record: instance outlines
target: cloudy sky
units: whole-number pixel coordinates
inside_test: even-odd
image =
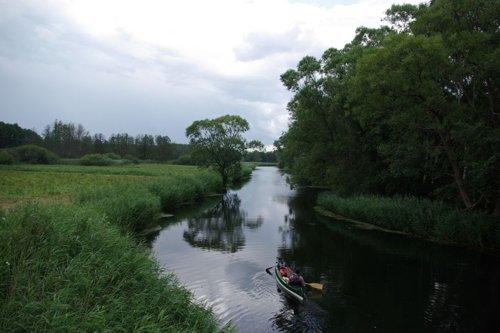
[[[0,0],[0,120],[40,130],[55,119],[83,124],[92,133],[168,134],[175,142],[186,142],[184,130],[193,120],[237,113],[250,121],[251,129],[247,137],[259,139],[270,145],[287,126],[286,102],[291,97],[279,81],[279,75],[296,64],[305,55],[320,56],[328,46],[340,48],[352,39],[356,26],[380,26],[384,11],[396,0],[212,0],[137,0],[72,0],[50,1]],[[404,2],[416,3],[421,1],[405,0]]]

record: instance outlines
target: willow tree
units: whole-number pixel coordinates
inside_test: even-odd
[[[221,175],[224,188],[227,186],[230,175],[238,171],[241,167],[240,163],[247,148],[246,141],[243,137],[243,133],[249,130],[249,123],[243,118],[236,115],[227,115],[212,119],[207,119],[194,121],[186,130],[186,135],[189,139],[192,147],[192,159],[199,165],[207,167],[212,167]]]

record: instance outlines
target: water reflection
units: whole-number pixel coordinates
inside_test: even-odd
[[[245,244],[245,235],[242,228],[257,229],[262,225],[263,219],[261,216],[253,219],[246,219],[247,214],[244,210],[240,209],[241,200],[236,193],[227,193],[217,205],[201,214],[199,217],[187,219],[187,230],[185,230],[183,236],[184,240],[194,247],[197,247],[209,250],[214,250],[233,253],[241,249]]]
[[[499,309],[500,300],[498,259],[462,249],[442,246],[407,237],[375,231],[361,230],[343,222],[337,222],[318,216],[309,208],[316,197],[314,191],[304,189],[289,201],[290,212],[279,229],[282,235],[282,245],[278,254],[285,260],[302,269],[307,280],[327,284],[326,292],[316,303],[331,314],[326,330],[349,331],[370,331],[378,329],[389,331],[409,330],[414,331],[468,331],[472,330],[487,331],[499,325],[497,317],[479,312]],[[473,318],[483,318],[479,322]]]
[[[232,322],[239,332],[302,331],[370,332],[473,331],[498,331],[500,324],[500,260],[487,255],[421,241],[397,235],[359,229],[318,216],[313,209],[317,191],[306,189],[290,190],[283,177],[276,168],[258,168],[248,184],[206,205],[198,205],[188,214],[176,212],[151,244],[155,254],[161,264],[176,274],[184,285],[192,291],[198,301],[211,306],[222,323]],[[325,283],[325,293],[310,293],[305,304],[292,303],[277,292],[274,278],[263,271],[274,263],[277,255],[303,271],[306,281]]]

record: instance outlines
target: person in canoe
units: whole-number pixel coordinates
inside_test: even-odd
[[[293,286],[296,286],[304,288],[306,285],[306,284],[302,276],[301,275],[299,270],[296,270],[294,273],[293,271],[289,277],[289,279],[288,283]]]
[[[294,271],[290,268],[285,265],[284,262],[280,261],[278,263],[279,272],[285,282],[293,286],[304,287],[305,287],[306,283],[301,275],[299,270]]]

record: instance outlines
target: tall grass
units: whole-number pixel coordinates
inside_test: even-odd
[[[158,177],[153,179],[107,186],[84,188],[77,192],[75,199],[76,203],[82,205],[88,205],[105,214],[112,223],[119,226],[123,232],[142,230],[163,208],[173,208],[183,203],[196,201],[208,193],[221,190],[221,180],[214,172],[200,172],[196,175],[174,177],[170,176]]]
[[[145,186],[139,183],[128,183],[116,185],[82,189],[76,196],[76,203],[90,206],[96,210],[106,215],[110,222],[120,227],[123,232],[135,231],[139,231],[145,228],[161,210],[161,205],[159,197],[150,192]]]
[[[363,222],[369,223],[393,230],[404,232],[428,239],[442,242],[451,243],[477,248],[491,248],[500,249],[500,223],[486,214],[478,212],[461,212],[441,202],[415,197],[398,197],[360,196],[344,198],[332,193],[322,193],[318,198],[318,205],[337,214]]]
[[[0,169],[2,176],[0,196],[22,200],[34,196],[68,193],[72,196],[74,204],[49,206],[31,203],[18,206],[5,213],[0,210],[0,295],[2,302],[0,309],[0,331],[122,331],[157,332],[210,332],[220,330],[211,311],[193,303],[191,295],[179,285],[173,276],[164,274],[146,249],[134,242],[129,233],[144,228],[165,207],[175,207],[185,202],[196,200],[209,193],[221,191],[221,179],[215,172],[191,167],[156,165],[100,168],[67,166],[17,166]],[[48,184],[56,184],[47,191]]]
[[[212,332],[218,330],[217,322],[210,311],[192,302],[191,294],[180,286],[172,276],[163,274],[157,263],[151,259],[147,250],[114,228],[107,217],[93,209],[70,206],[43,206],[30,204],[19,207],[1,217],[0,230],[0,291],[2,302],[0,309],[0,331],[101,331],[174,332]]]

